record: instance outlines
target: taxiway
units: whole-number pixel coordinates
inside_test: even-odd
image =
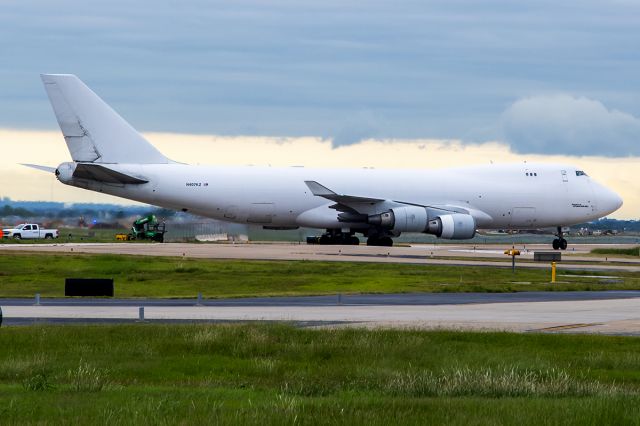
[[[42,299],[40,305],[34,305],[33,299],[8,299],[0,300],[4,314],[6,326],[37,322],[131,322],[139,319],[140,308],[144,308],[144,320],[168,322],[284,321],[316,326],[345,326],[446,329],[560,332],[573,332],[640,335],[640,291],[600,291],[596,292],[535,292],[500,294],[481,293],[459,294],[407,294],[256,298],[196,301],[197,300],[117,299]]]
[[[430,245],[424,244],[390,247],[348,246],[329,246],[283,243],[198,244],[180,243],[148,244],[124,243],[56,243],[52,244],[14,244],[0,245],[0,251],[109,254],[198,258],[260,260],[302,260],[434,264],[465,266],[499,266],[510,267],[510,258],[504,255],[504,250],[510,248],[506,245],[436,244]],[[589,253],[592,249],[601,246],[594,244],[575,244],[562,253],[563,261],[558,263],[558,269],[579,269],[599,271],[616,271],[640,272],[640,259],[611,256],[596,256]],[[535,268],[549,268],[549,262],[533,262],[534,251],[551,251],[548,244],[515,245],[522,252],[518,259],[518,267]],[[623,248],[632,245],[616,245],[616,247]]]

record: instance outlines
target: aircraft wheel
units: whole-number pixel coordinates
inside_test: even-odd
[[[393,245],[393,241],[391,237],[382,237],[380,240],[380,244],[381,246],[392,247]]]
[[[370,246],[390,247],[393,246],[393,241],[391,237],[385,236],[381,236],[383,237],[369,237],[367,241],[367,245]]]
[[[322,235],[318,240],[318,243],[322,245],[327,245],[331,243],[331,239],[330,237],[326,235]]]
[[[560,247],[560,240],[558,239],[554,239],[552,243],[552,246],[554,250],[558,250]]]
[[[563,238],[559,240],[559,248],[562,250],[566,250],[568,245],[567,240],[566,240]]]
[[[359,245],[360,243],[360,242],[359,238],[355,236],[351,236],[348,241],[350,245]]]

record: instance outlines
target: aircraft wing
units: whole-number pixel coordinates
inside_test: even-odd
[[[467,206],[448,204],[422,204],[398,200],[393,200],[378,198],[365,197],[342,194],[338,194],[330,189],[315,181],[304,181],[314,196],[318,196],[336,202],[331,208],[344,213],[339,215],[339,220],[350,221],[356,219],[360,216],[368,214],[378,213],[391,207],[406,206],[424,207],[434,215],[449,213],[460,213],[472,215],[478,223],[492,220],[491,216],[480,210]]]

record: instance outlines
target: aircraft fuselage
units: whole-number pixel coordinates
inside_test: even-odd
[[[339,193],[365,197],[384,198],[389,208],[401,204],[431,206],[458,206],[483,213],[476,216],[478,229],[528,229],[553,226],[565,226],[593,220],[615,211],[622,202],[616,194],[585,175],[577,175],[575,167],[549,164],[520,164],[476,166],[463,168],[428,170],[348,169],[320,169],[297,167],[282,168],[249,166],[241,167],[196,166],[179,164],[113,164],[108,167],[128,175],[141,177],[150,182],[143,184],[114,184],[73,178],[63,183],[138,201],[236,223],[248,223],[273,227],[287,227],[306,226],[326,228],[335,227],[360,228],[361,224],[335,221],[335,210],[330,209],[332,202],[312,194],[304,181],[316,181]],[[326,219],[305,220],[305,212],[319,208],[321,217],[323,205],[327,210]]]

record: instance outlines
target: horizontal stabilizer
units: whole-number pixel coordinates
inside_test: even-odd
[[[55,173],[56,168],[54,167],[43,166],[41,165],[29,164],[21,163],[21,165],[35,169],[51,173]]]
[[[76,167],[72,177],[76,178],[93,180],[101,182],[116,184],[143,184],[149,182],[146,180],[131,176],[122,173],[97,164],[93,164],[79,163]]]

